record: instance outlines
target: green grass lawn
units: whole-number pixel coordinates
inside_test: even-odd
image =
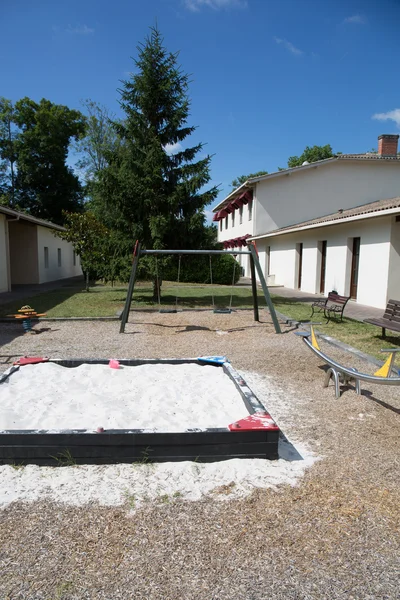
[[[89,292],[85,291],[83,281],[76,284],[70,285],[6,305],[0,306],[0,316],[6,316],[15,313],[23,304],[29,304],[38,312],[46,312],[49,317],[97,317],[116,316],[117,312],[122,310],[126,296],[127,285],[118,285],[114,287],[98,284],[90,288]],[[388,337],[384,341],[380,336],[381,332],[380,328],[346,318],[342,322],[330,321],[327,325],[322,315],[314,314],[313,320],[322,324],[316,327],[320,332],[333,337],[381,360],[385,358],[379,349],[400,346],[400,335],[387,331]],[[162,288],[162,307],[175,307],[176,294],[178,297],[178,308],[212,308],[212,295],[214,295],[214,304],[216,308],[228,307],[231,299],[231,286],[217,286],[186,284],[175,285],[171,282],[164,282]],[[273,300],[276,310],[289,317],[299,321],[309,321],[311,312],[310,303],[294,302],[286,298],[273,294]],[[150,282],[138,282],[135,287],[132,309],[149,308],[158,308],[158,303],[152,301],[152,287]],[[232,308],[252,308],[251,288],[246,286],[236,286],[233,291],[232,300]],[[260,309],[265,307],[265,300],[259,288],[258,293]],[[400,367],[400,355],[396,361]]]

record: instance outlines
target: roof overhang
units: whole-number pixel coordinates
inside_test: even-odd
[[[0,213],[4,214],[9,217],[12,217],[13,220],[22,220],[30,222],[40,226],[61,231],[65,231],[65,228],[59,225],[53,223],[30,215],[19,211],[14,210],[4,206],[0,206]]]
[[[321,228],[322,227],[335,226],[351,222],[394,215],[396,214],[400,214],[400,207],[371,212],[370,213],[351,216],[338,219],[334,219],[317,223],[300,226],[294,226],[291,228],[285,228],[281,230],[276,230],[260,235],[249,238],[251,240],[257,240],[270,238],[294,233],[298,233],[303,231]]]

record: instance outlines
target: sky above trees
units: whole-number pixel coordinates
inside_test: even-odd
[[[136,47],[144,38],[150,26],[157,23],[169,51],[180,51],[179,62],[190,75],[191,122],[199,127],[189,143],[206,142],[204,153],[214,155],[211,165],[212,184],[220,184],[220,199],[231,190],[230,183],[237,175],[265,170],[271,173],[287,163],[288,157],[301,154],[306,146],[331,144],[334,151],[362,152],[375,147],[378,134],[399,132],[400,123],[400,82],[393,68],[399,61],[398,27],[400,23],[400,3],[396,0],[366,1],[270,0],[151,0],[147,1],[115,0],[112,5],[106,0],[70,0],[66,3],[44,0],[39,3],[22,0],[2,5],[2,50],[7,59],[2,60],[2,95],[14,101],[27,96],[38,102],[44,97],[54,102],[81,110],[80,100],[90,97],[121,117],[117,89],[135,67],[129,56],[136,56]]]

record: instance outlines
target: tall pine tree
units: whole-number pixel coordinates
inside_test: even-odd
[[[122,142],[119,152],[110,157],[109,165],[100,175],[101,198],[111,210],[117,207],[127,234],[133,239],[139,239],[146,248],[200,248],[209,238],[205,224],[204,208],[217,197],[217,187],[204,188],[210,180],[210,156],[196,160],[203,147],[201,143],[189,148],[183,148],[182,143],[194,132],[195,127],[187,125],[190,103],[188,95],[188,75],[184,74],[177,63],[178,54],[167,51],[163,45],[163,40],[157,28],[152,28],[149,37],[138,48],[138,57],[135,61],[135,72],[119,91],[121,96],[120,104],[125,113],[125,118],[114,126]]]

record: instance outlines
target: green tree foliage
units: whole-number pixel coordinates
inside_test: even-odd
[[[114,123],[115,130],[122,141],[121,148],[114,155],[100,177],[101,198],[106,207],[117,207],[122,220],[119,224],[124,226],[131,239],[139,239],[145,248],[201,248],[205,241],[205,224],[204,207],[216,198],[217,188],[204,189],[210,179],[210,156],[195,160],[204,147],[201,143],[185,149],[181,145],[196,128],[187,124],[190,104],[188,96],[188,76],[182,72],[177,63],[177,54],[170,53],[164,47],[160,31],[152,29],[150,35],[138,49],[138,57],[135,61],[135,74],[122,84],[120,104],[125,113],[125,119],[119,123]]]
[[[236,178],[232,181],[231,185],[234,189],[238,187],[244,183],[249,179],[256,177],[257,177],[268,174],[268,172],[266,171],[257,171],[259,172],[249,174],[247,175],[242,175]]]
[[[109,233],[106,227],[98,221],[94,215],[90,212],[80,213],[73,213],[63,212],[63,216],[65,231],[57,231],[55,235],[71,243],[76,253],[80,257],[82,269],[86,275],[86,286],[88,292],[89,286],[89,274],[97,276],[102,270],[107,258],[105,250]]]
[[[289,168],[300,166],[306,161],[310,163],[334,157],[335,155],[330,144],[323,146],[318,146],[316,145],[312,147],[307,146],[303,152],[300,156],[293,156],[289,157],[287,164]]]
[[[81,157],[77,165],[79,169],[84,170],[86,183],[96,180],[99,175],[109,164],[110,158],[118,151],[121,141],[116,132],[113,124],[116,120],[115,115],[110,112],[106,107],[87,98],[82,104],[86,111],[87,115],[86,129],[84,137],[76,143],[75,148]]]
[[[18,133],[16,130],[14,120],[14,107],[11,101],[5,98],[0,97],[0,201],[5,204],[15,208],[16,203],[15,190],[15,166],[17,157],[16,154],[16,144]]]
[[[89,211],[82,213],[70,213],[63,211],[63,217],[65,232],[56,232],[55,235],[71,243],[76,253],[80,256],[82,268],[86,277],[86,289],[89,290],[89,279],[101,279],[112,282],[118,281],[125,281],[129,279],[132,263],[132,247],[130,242],[123,244],[117,231],[109,229],[97,219],[95,215]]]
[[[19,207],[35,216],[62,224],[62,210],[74,212],[81,210],[83,201],[83,190],[78,178],[66,163],[70,141],[79,138],[85,133],[85,118],[80,112],[61,105],[56,105],[45,99],[37,103],[28,98],[24,98],[15,104],[13,119],[20,131],[16,144],[17,170],[15,186],[17,191]]]

